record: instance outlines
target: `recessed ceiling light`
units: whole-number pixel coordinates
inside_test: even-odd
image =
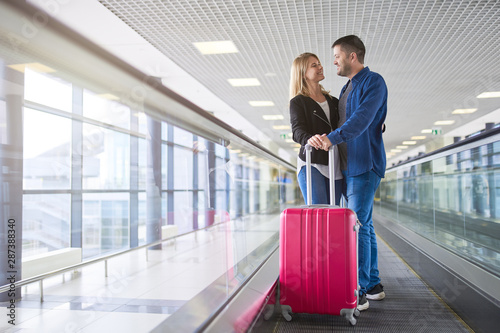
[[[406,145],[399,145],[395,147],[398,149],[406,149],[409,147]]]
[[[398,153],[402,151],[403,150],[397,149],[391,149],[391,152],[394,153]]]
[[[416,141],[403,141],[402,144],[405,145],[414,145],[418,142]]]
[[[213,54],[238,53],[239,52],[235,45],[232,41],[213,41],[209,42],[194,42],[193,44],[203,55]]]
[[[444,120],[440,121],[437,121],[433,124],[436,125],[450,125],[454,123],[456,121],[452,120]]]
[[[274,103],[271,101],[249,101],[249,104],[252,106],[257,107],[274,106]]]
[[[420,132],[424,134],[428,134],[432,133],[432,129],[424,129]]]
[[[302,146],[300,144],[296,143],[291,146],[295,148],[299,148]]]
[[[422,140],[426,139],[426,136],[413,136],[412,135],[411,140]],[[433,132],[432,131],[431,129],[429,133]]]
[[[468,114],[473,113],[478,110],[476,109],[478,108],[468,108],[466,109],[456,109],[451,113],[454,114]]]
[[[290,126],[288,125],[275,125],[274,124],[273,129],[278,130],[286,130],[290,129]]]
[[[490,92],[484,92],[477,96],[477,98],[500,98],[500,91],[494,91]]]
[[[293,139],[285,139],[285,142],[288,143],[294,143]]]
[[[262,116],[264,120],[282,120],[285,118],[281,115],[264,115]]]
[[[228,79],[229,83],[233,86],[235,87],[252,86],[260,86],[261,84],[257,78],[241,78],[239,79]]]
[[[42,73],[51,73],[56,71],[56,70],[49,67],[40,63],[26,63],[22,64],[18,64],[8,65],[8,67],[9,67],[20,72],[24,73],[26,68],[28,68],[37,72]]]

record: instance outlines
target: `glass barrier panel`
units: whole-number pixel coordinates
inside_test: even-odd
[[[49,189],[70,189],[71,173],[71,120],[60,116],[27,108],[24,108],[23,141],[23,177],[24,189],[34,190]]]
[[[12,213],[22,231],[17,242],[23,246],[18,255],[24,257],[68,247],[82,248],[82,261],[120,252],[142,245],[148,245],[167,237],[178,236],[173,247],[170,241],[148,249],[148,256],[167,259],[165,271],[170,271],[177,263],[192,264],[179,278],[193,283],[190,293],[194,296],[222,276],[227,286],[226,299],[278,245],[279,213],[286,206],[302,202],[293,167],[227,126],[205,117],[202,110],[192,108],[191,104],[172,97],[166,87],[146,85],[147,77],[109,55],[105,58],[97,46],[89,47],[90,42],[64,36],[52,27],[52,20],[41,26],[36,39],[19,48],[8,42],[12,38],[23,39],[22,32],[5,25],[6,20],[12,23],[25,15],[0,2],[0,127],[0,183],[5,190],[0,197],[1,214]],[[193,274],[197,263],[209,261],[210,269],[202,274]],[[215,245],[218,251],[212,257],[200,252],[208,244]],[[83,65],[89,72],[82,73],[82,62],[76,62],[75,54],[81,59],[87,59]],[[141,99],[134,99],[133,92],[145,91]],[[178,114],[189,114],[197,119],[182,119]],[[197,126],[204,121],[208,126]],[[264,244],[263,250],[254,252]],[[100,74],[93,72],[98,67]]]
[[[129,208],[130,196],[126,193],[83,193],[82,226],[82,237],[83,241],[82,246],[83,258],[89,258],[110,253],[125,249],[129,247]]]
[[[109,93],[103,94],[97,94],[85,89],[83,92],[83,116],[89,118],[100,121],[100,122],[127,129],[130,129],[131,117],[130,113],[130,108],[116,101],[120,98]]]
[[[23,239],[22,248],[23,256],[27,257],[59,249],[70,247],[71,198],[70,194],[27,194],[23,196]]]
[[[52,108],[68,112],[72,112],[73,99],[72,88],[72,84],[58,77],[56,70],[43,65],[39,63],[32,63],[30,64],[22,64],[11,66],[24,74],[24,97],[26,101],[34,102],[41,105],[45,105]]]
[[[496,140],[483,145],[479,140],[477,146],[447,155],[439,156],[429,161],[412,163],[388,170],[380,186],[380,207],[377,212],[396,221],[436,243],[490,271],[500,275],[500,219],[498,212],[500,201],[500,141]]]

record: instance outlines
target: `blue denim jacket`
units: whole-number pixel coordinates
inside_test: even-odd
[[[387,112],[387,98],[388,94],[387,87],[384,80],[380,74],[370,71],[367,66],[358,73],[351,79],[352,90],[348,97],[346,104],[346,122],[339,128],[331,132],[327,136],[333,145],[343,142],[347,142],[347,176],[357,176],[373,169],[376,174],[383,178],[385,174],[386,164],[386,156],[382,136],[382,126],[385,120]],[[346,87],[344,86],[341,93],[340,98]]]

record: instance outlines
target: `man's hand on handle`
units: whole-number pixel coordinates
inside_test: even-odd
[[[322,142],[321,149],[322,149],[326,151],[330,150],[329,149],[332,145],[331,141],[328,139],[327,134],[324,134],[320,136],[321,144]]]

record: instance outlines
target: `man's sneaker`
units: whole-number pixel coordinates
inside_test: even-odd
[[[358,311],[363,311],[368,309],[369,307],[369,303],[366,297],[366,294],[362,294],[359,298],[357,307]]]
[[[372,300],[381,300],[385,298],[385,293],[383,289],[383,285],[380,283],[379,283],[367,292],[366,297],[367,299]]]

